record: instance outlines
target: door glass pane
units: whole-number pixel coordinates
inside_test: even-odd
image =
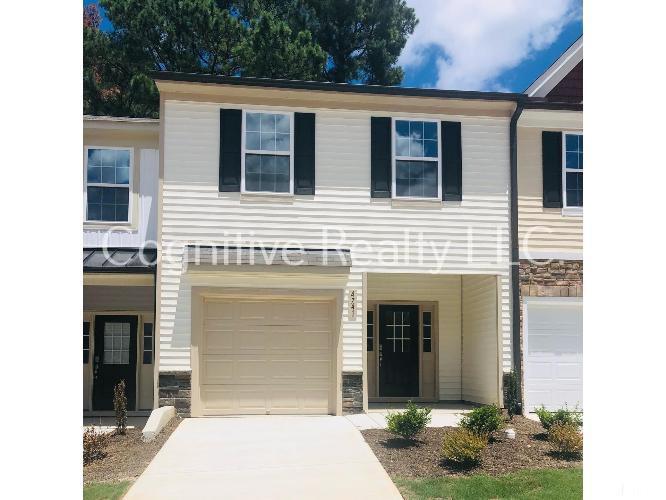
[[[129,364],[130,327],[129,322],[106,322],[104,325],[104,364]]]

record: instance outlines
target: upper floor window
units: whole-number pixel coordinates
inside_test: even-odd
[[[394,198],[424,198],[441,199],[441,184],[440,139],[440,123],[436,121],[419,121],[396,119],[394,123],[393,194]]]
[[[242,180],[243,184],[242,191],[249,192],[282,193],[293,193],[293,122],[291,113],[274,113],[246,111],[243,115],[243,152],[242,159],[243,171]]]
[[[86,153],[86,221],[113,222],[128,222],[130,214],[129,206],[132,172],[132,150],[128,148],[104,148],[88,147]]]
[[[564,163],[562,171],[563,173],[563,208],[583,207],[583,133],[564,132],[564,137],[563,146],[564,150],[563,155]]]

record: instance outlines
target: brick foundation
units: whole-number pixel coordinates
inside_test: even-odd
[[[342,414],[354,414],[363,412],[363,374],[354,372],[352,373],[342,373]]]
[[[182,417],[189,417],[191,410],[191,372],[176,371],[172,372],[159,372],[159,406],[174,406],[178,415]]]

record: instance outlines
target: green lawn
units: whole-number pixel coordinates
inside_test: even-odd
[[[417,479],[413,480],[403,479],[395,479],[396,484],[407,499],[428,499],[441,498],[456,500],[498,499],[507,500],[541,499],[556,500],[583,499],[583,483],[582,468],[567,469],[526,470],[502,476],[477,475],[464,477],[448,478]]]
[[[131,481],[122,481],[124,482],[112,483],[92,483],[84,486],[83,495],[84,500],[116,500],[121,498],[126,492],[131,484]]]

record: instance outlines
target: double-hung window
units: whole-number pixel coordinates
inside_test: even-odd
[[[131,148],[110,148],[86,147],[86,220],[100,222],[130,222],[130,197],[132,173],[132,163],[133,157]]]
[[[563,187],[562,191],[563,195],[563,208],[576,211],[582,210],[583,204],[583,134],[578,132],[565,132],[563,140],[563,161],[562,176]]]
[[[416,120],[394,119],[393,124],[393,198],[441,199],[441,165],[440,122],[431,120]]]
[[[243,117],[242,192],[293,194],[293,113],[243,111]]]

